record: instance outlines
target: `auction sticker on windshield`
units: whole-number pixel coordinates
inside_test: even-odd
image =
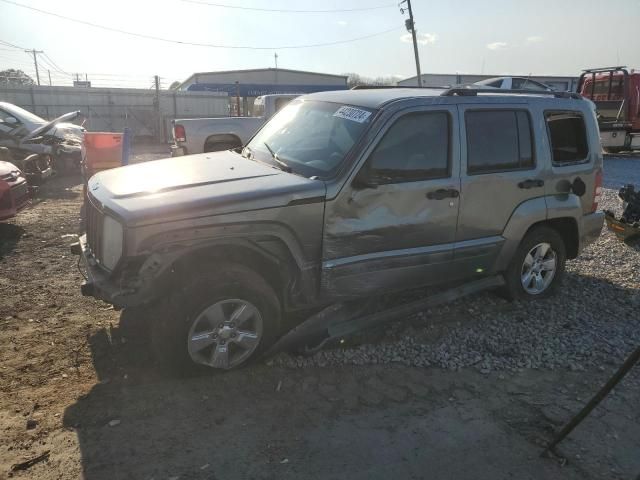
[[[333,116],[350,120],[360,123],[364,123],[371,114],[371,112],[364,110],[352,107],[346,106],[341,106],[333,115]]]

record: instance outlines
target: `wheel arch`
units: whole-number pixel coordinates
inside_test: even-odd
[[[579,236],[579,220],[582,215],[582,208],[579,197],[569,194],[567,199],[560,200],[543,197],[535,198],[522,203],[514,211],[502,234],[506,240],[496,266],[496,271],[502,271],[506,269],[522,239],[535,227],[543,225],[551,227],[561,235],[565,244],[568,259],[576,258],[579,252],[580,245]]]
[[[228,238],[216,240],[188,248],[175,257],[166,272],[161,282],[166,289],[181,282],[195,273],[220,263],[233,264],[238,264],[248,268],[260,275],[275,291],[281,303],[283,309],[292,304],[306,303],[316,290],[312,270],[298,263],[284,240],[274,237],[263,237],[261,238]]]
[[[210,135],[206,137],[203,148],[204,153],[205,152],[214,150],[208,150],[206,147],[221,143],[234,143],[237,147],[242,146],[243,142],[237,134],[233,133],[222,133]]]

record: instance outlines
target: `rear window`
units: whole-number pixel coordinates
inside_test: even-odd
[[[255,99],[253,106],[252,113],[254,117],[261,117],[264,115],[265,107],[264,102],[264,98],[260,97],[259,97]]]
[[[528,112],[517,110],[486,110],[484,111],[470,111],[466,113],[465,120],[467,139],[467,171],[471,174],[516,170],[534,168],[533,146],[530,122]]]
[[[565,165],[586,162],[588,154],[588,147],[585,124],[582,115],[576,112],[546,112],[545,115],[551,147],[553,163],[555,165]]]
[[[608,77],[605,79],[597,79],[593,88],[593,94],[599,96],[607,96],[609,93],[609,79]],[[611,96],[622,96],[623,94],[624,77],[621,75],[617,75],[619,76],[614,76],[611,82]],[[588,85],[586,89],[587,93],[591,93],[591,85]]]

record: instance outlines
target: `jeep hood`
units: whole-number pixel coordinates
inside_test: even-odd
[[[135,226],[160,223],[182,219],[284,206],[289,204],[325,196],[325,182],[305,178],[279,170],[270,166],[246,159],[234,152],[226,151],[179,157],[147,162],[100,172],[89,180],[88,191],[102,207],[111,212],[129,226]]]

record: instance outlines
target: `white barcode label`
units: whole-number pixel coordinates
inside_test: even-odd
[[[364,110],[352,107],[346,106],[341,106],[333,115],[333,116],[346,119],[360,123],[364,123],[368,118],[371,114],[371,112]]]

